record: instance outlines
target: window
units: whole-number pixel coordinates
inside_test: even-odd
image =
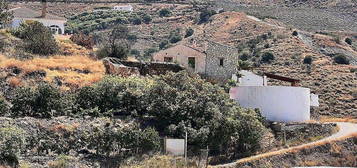
[[[189,57],[188,59],[188,63],[189,67],[195,69],[195,57]]]
[[[173,62],[173,58],[171,57],[164,57],[164,62]]]
[[[219,64],[220,66],[224,66],[224,58],[219,58]]]

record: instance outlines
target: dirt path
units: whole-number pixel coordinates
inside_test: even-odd
[[[320,143],[327,142],[340,139],[341,138],[348,136],[352,134],[357,133],[357,124],[344,122],[336,122],[337,126],[339,127],[339,132],[335,133],[328,137],[321,139],[320,140],[297,146],[279,150],[277,151],[270,152],[257,155],[249,157],[250,158],[245,158],[235,161],[236,162],[221,165],[213,166],[211,167],[234,167],[237,165],[236,164],[245,162],[258,159],[272,156],[277,155],[283,153],[287,153],[298,150],[303,149],[310,146],[319,145]]]

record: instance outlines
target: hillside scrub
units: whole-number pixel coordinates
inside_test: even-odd
[[[199,16],[199,23],[204,23],[209,21],[210,17],[216,14],[217,13],[213,10],[204,9],[203,12],[202,10]]]
[[[333,57],[333,58],[335,62],[335,63],[340,64],[349,64],[350,61],[349,60],[346,56],[346,55],[339,53],[337,55],[336,53]]]
[[[12,126],[8,127],[2,123],[4,127],[0,128],[0,164],[11,165],[18,166],[18,157],[26,155],[49,156],[64,155],[71,157],[73,152],[79,153],[86,150],[90,155],[105,159],[103,160],[109,162],[111,158],[116,158],[117,162],[127,157],[138,156],[151,152],[156,153],[160,148],[160,138],[158,132],[154,129],[149,127],[142,129],[136,122],[125,123],[125,126],[112,122],[107,118],[89,119],[85,121],[76,119],[76,122],[71,122],[72,119],[68,120],[61,118],[49,121],[36,120],[31,118],[23,118],[22,121],[26,121],[27,124],[23,125],[13,120]],[[9,121],[9,118],[0,118],[3,122],[5,120]],[[118,122],[123,123],[123,121]]]
[[[34,21],[35,22],[26,23],[22,23],[19,28],[16,28],[16,29],[12,31],[12,34],[17,37],[24,40],[26,50],[34,54],[45,55],[49,55],[57,53],[59,49],[58,45],[55,39],[49,29],[42,24],[42,23]]]
[[[171,15],[171,11],[169,9],[165,8],[163,10],[162,8],[159,12],[159,16],[162,17],[167,17]]]
[[[7,1],[5,0],[0,0],[0,29],[2,25],[8,23],[12,18],[13,17],[11,12],[7,11],[9,10],[9,5]]]
[[[72,92],[67,92],[61,91],[52,86],[46,85],[41,85],[36,88],[20,88],[15,91],[13,96],[9,96],[9,100],[13,105],[11,109],[10,116],[21,117],[30,116],[40,118],[48,118],[67,115],[77,117],[85,116],[100,117],[105,116],[109,117],[116,116],[123,116],[136,118],[147,127],[151,127],[160,132],[160,136],[167,136],[179,138],[183,138],[186,130],[190,138],[188,143],[198,149],[209,146],[212,155],[219,155],[224,154],[226,158],[234,158],[246,156],[252,154],[260,148],[259,143],[263,134],[266,130],[262,123],[263,119],[257,111],[242,109],[236,104],[222,88],[205,81],[196,76],[191,77],[185,72],[178,73],[169,73],[165,75],[144,78],[134,77],[125,78],[121,77],[107,77],[100,82],[92,86],[88,86]],[[150,143],[144,144],[154,147],[155,145],[149,145]]]

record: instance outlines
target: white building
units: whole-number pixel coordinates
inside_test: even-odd
[[[289,78],[271,74],[267,74],[266,73],[264,77],[245,71],[239,73],[243,75],[237,80],[241,82],[238,87],[231,88],[230,93],[231,98],[236,100],[242,107],[249,108],[256,108],[260,109],[261,113],[265,117],[270,121],[289,122],[302,122],[310,120],[310,106],[318,106],[318,96],[310,93],[310,89],[297,86],[299,81],[294,79]],[[281,80],[291,82],[293,86],[290,87],[286,86],[267,86],[267,77]]]
[[[133,11],[133,7],[130,5],[124,5],[122,6],[115,6],[114,5],[113,10],[124,11],[132,12]]]
[[[11,9],[9,10],[13,12],[14,17],[10,25],[13,28],[19,27],[21,23],[26,22],[37,21],[41,23],[45,26],[49,27],[53,34],[64,34],[65,27],[65,23],[67,22],[66,18],[56,16],[49,14],[46,13],[46,9],[45,9],[41,12],[34,11],[34,10],[22,7]]]

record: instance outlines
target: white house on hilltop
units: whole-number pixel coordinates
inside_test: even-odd
[[[41,12],[34,11],[34,10],[22,7],[18,7],[20,8],[14,8],[9,10],[13,12],[13,14],[14,18],[10,24],[10,27],[14,28],[19,27],[21,23],[26,22],[37,21],[43,24],[44,26],[49,27],[53,34],[64,34],[65,26],[66,21],[67,23],[67,18],[60,17],[46,13],[46,8],[43,8]]]
[[[124,11],[132,12],[133,10],[133,6],[129,5],[123,5],[121,6],[115,6],[114,5],[113,10]]]

